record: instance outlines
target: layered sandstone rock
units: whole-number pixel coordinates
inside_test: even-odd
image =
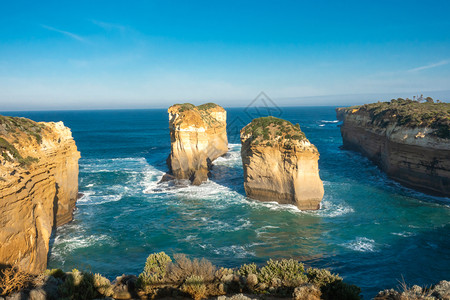
[[[198,185],[207,180],[212,161],[228,152],[228,144],[226,130],[226,112],[221,106],[211,103],[196,106],[187,103],[173,105],[168,109],[171,144],[171,153],[167,161],[171,173],[177,179],[189,179],[194,185]]]
[[[50,236],[53,228],[71,220],[78,193],[78,160],[80,156],[70,131],[62,122],[54,123],[35,122],[24,118],[0,117],[0,265],[16,265],[24,270],[35,273],[46,268]]]
[[[404,185],[432,195],[450,196],[450,141],[449,137],[450,109],[450,103],[420,103],[404,100],[394,100],[390,102],[380,103],[336,109],[337,117],[344,121],[341,127],[344,148],[359,151],[380,167],[388,176]]]
[[[324,193],[323,184],[319,176],[318,162],[319,154],[315,146],[309,142],[298,125],[293,125],[287,121],[272,117],[262,117],[254,120],[241,130],[241,140],[242,146],[241,151],[244,173],[244,187],[248,197],[263,201],[275,201],[282,204],[292,204],[303,210],[318,210]]]

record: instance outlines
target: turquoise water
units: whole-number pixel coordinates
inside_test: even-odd
[[[366,298],[373,297],[379,290],[397,286],[403,277],[408,284],[429,285],[443,279],[450,279],[450,208],[448,199],[431,197],[402,187],[390,180],[365,158],[357,153],[340,149],[342,142],[333,107],[281,108],[281,117],[299,124],[311,142],[316,145],[321,155],[319,163],[321,177],[324,182],[325,194],[321,211],[303,212],[294,207],[254,201],[245,198],[238,130],[251,120],[242,108],[228,109],[230,152],[215,162],[210,181],[197,187],[156,184],[167,169],[165,162],[170,150],[167,110],[88,111],[5,113],[29,117],[38,121],[62,121],[71,128],[82,157],[80,161],[80,190],[84,195],[78,202],[73,222],[58,228],[52,239],[48,267],[69,270],[75,267],[100,273],[113,278],[124,273],[140,274],[148,254],[163,251],[169,254],[185,253],[192,257],[205,257],[218,265],[233,267],[250,262],[262,263],[269,258],[294,258],[316,267],[327,267],[340,274],[348,281],[361,287]]]

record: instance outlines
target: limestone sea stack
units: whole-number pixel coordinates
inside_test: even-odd
[[[33,274],[46,269],[50,235],[53,228],[71,221],[78,193],[78,161],[80,156],[69,128],[65,127],[62,122],[54,123],[35,122],[24,118],[8,117],[0,116],[0,265],[14,265]]]
[[[191,181],[193,185],[198,185],[207,180],[211,166],[212,161],[227,153],[228,149],[228,144],[226,130],[226,113],[225,109],[218,105],[213,103],[209,103],[197,106],[189,103],[183,104],[175,104],[168,109],[171,144],[171,152],[168,158],[167,163],[170,171],[176,179],[186,179]]]
[[[344,148],[358,151],[378,165],[388,176],[406,186],[429,194],[441,196],[450,197],[450,103],[435,103],[429,98],[430,102],[420,103],[416,101],[399,99],[388,102],[382,102],[336,109],[338,119],[343,121],[341,128]]]
[[[294,125],[288,121],[273,117],[263,117],[254,120],[241,130],[241,154],[244,172],[244,186],[247,196],[254,199],[264,201],[275,201],[279,203],[296,205],[300,210],[316,210],[320,208],[320,203],[324,194],[323,184],[319,176],[318,162],[319,158],[319,153],[316,147],[308,141],[298,124]]]

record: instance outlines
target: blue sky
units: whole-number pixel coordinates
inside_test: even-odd
[[[0,1],[0,110],[119,108],[139,108],[166,107],[175,102],[203,103],[210,100],[226,106],[244,106],[263,91],[280,105],[342,105],[403,96],[408,98],[421,93],[447,100],[450,96],[450,1],[181,1],[5,1]]]

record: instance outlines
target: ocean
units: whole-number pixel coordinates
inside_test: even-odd
[[[361,287],[365,298],[372,298],[379,290],[395,287],[403,280],[408,284],[429,285],[450,277],[450,199],[427,196],[403,187],[391,180],[367,159],[355,152],[341,149],[342,141],[334,107],[283,107],[271,112],[294,123],[299,123],[308,138],[320,151],[319,169],[326,193],[319,211],[299,211],[295,206],[246,199],[243,184],[243,172],[240,154],[239,129],[251,121],[253,114],[243,108],[228,108],[228,122],[229,153],[215,161],[210,180],[199,186],[175,186],[170,183],[157,184],[167,170],[166,159],[170,151],[170,142],[167,111],[163,109],[136,110],[7,112],[1,114],[27,117],[36,121],[62,121],[71,129],[81,155],[79,179],[79,189],[83,196],[78,200],[73,221],[56,229],[50,243],[49,268],[61,268],[68,271],[74,268],[100,273],[112,279],[122,274],[140,274],[148,254],[163,251],[169,254],[184,253],[193,258],[207,258],[216,265],[232,267],[251,262],[261,264],[270,258],[294,258],[314,267],[327,268],[340,274],[346,281]]]

